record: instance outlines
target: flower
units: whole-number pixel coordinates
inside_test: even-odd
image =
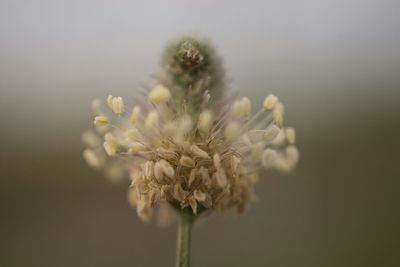
[[[220,62],[209,44],[190,38],[184,38],[167,48],[157,85],[152,88],[145,99],[136,101],[133,107],[126,106],[122,97],[107,97],[108,111],[99,108],[98,99],[95,104],[95,126],[105,142],[101,145],[92,134],[85,133],[86,143],[91,145],[84,151],[84,156],[90,165],[98,169],[112,161],[123,165],[130,177],[129,202],[135,207],[140,218],[147,222],[152,216],[157,205],[167,203],[178,209],[190,207],[194,214],[210,211],[223,211],[229,208],[235,208],[241,213],[255,198],[254,187],[259,179],[259,168],[287,173],[291,171],[299,161],[299,153],[295,145],[295,129],[283,127],[284,107],[275,95],[266,96],[264,103],[256,112],[252,112],[252,103],[246,96],[232,101],[231,92],[227,89]]]

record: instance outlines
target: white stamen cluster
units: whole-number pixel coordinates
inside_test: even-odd
[[[283,128],[284,107],[274,95],[267,96],[260,110],[251,115],[251,101],[245,97],[217,109],[206,104],[192,109],[187,107],[191,104],[190,99],[181,103],[172,95],[170,90],[161,84],[149,91],[147,101],[134,106],[130,114],[125,113],[125,106],[122,98],[109,96],[107,102],[111,114],[100,113],[95,117],[94,124],[106,131],[102,148],[112,159],[124,162],[129,171],[132,183],[129,193],[129,202],[136,207],[139,217],[146,221],[151,217],[156,204],[166,202],[178,208],[190,207],[195,214],[208,210],[224,210],[235,206],[240,213],[255,198],[254,186],[258,179],[258,170],[262,167],[283,172],[290,172],[299,160],[299,154],[295,145],[295,132],[293,128]],[[87,134],[84,138],[89,147],[84,152],[84,157],[92,167],[99,168],[107,162],[98,152],[99,143],[92,134]],[[101,110],[96,102],[96,111]]]
[[[122,115],[124,112],[124,103],[122,97],[114,97],[111,95],[109,95],[107,99],[107,102],[109,107],[114,113],[118,115]]]

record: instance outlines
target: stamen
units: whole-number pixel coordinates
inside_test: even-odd
[[[208,153],[205,151],[201,149],[196,145],[192,145],[191,147],[191,151],[194,155],[199,157],[201,158],[208,159],[209,157]]]
[[[232,121],[226,126],[225,131],[225,137],[228,142],[232,142],[232,141],[236,140],[239,135],[240,131],[240,126],[238,122]]]
[[[90,149],[85,149],[83,152],[83,156],[86,161],[91,167],[95,168],[99,168],[103,165],[104,161],[96,152]]]
[[[124,110],[124,103],[122,97],[113,97],[110,95],[109,94],[107,101],[108,105],[110,108],[115,114],[119,115],[123,114]]]
[[[190,168],[193,168],[195,165],[195,163],[192,158],[189,157],[185,155],[183,155],[179,161],[179,163],[183,166]]]
[[[158,125],[159,121],[159,117],[158,113],[154,110],[150,112],[146,118],[145,123],[145,127],[148,129],[155,129]]]
[[[163,176],[163,167],[160,162],[156,162],[154,166],[154,176],[158,182],[162,182]]]
[[[275,165],[274,164],[278,156],[276,151],[269,148],[265,149],[263,154],[262,157],[262,164],[266,169],[270,168]]]
[[[146,151],[148,150],[147,146],[139,142],[132,142],[130,145],[129,150],[128,148],[128,153],[129,153],[134,155],[140,153],[138,152]]]
[[[170,93],[169,89],[162,85],[158,85],[154,88],[153,88],[149,94],[148,99],[150,103],[154,104],[158,104],[167,102],[171,97],[171,93]]]
[[[216,181],[217,183],[220,188],[225,188],[227,185],[227,181],[228,183],[226,175],[223,169],[219,169],[215,174]]]
[[[160,165],[161,163],[163,173],[170,178],[173,178],[175,174],[174,168],[166,161],[162,159],[160,161]]]
[[[118,141],[112,134],[113,133],[107,133],[104,137],[105,141],[103,145],[106,152],[109,156],[113,156],[116,155],[120,146],[119,142]]]
[[[133,107],[132,112],[130,119],[131,124],[133,124],[133,125],[137,123],[139,119],[141,111],[141,107],[137,105]]]
[[[275,95],[271,94],[269,95],[265,98],[263,106],[264,106],[265,111],[271,111],[275,106],[278,101],[278,99]]]
[[[246,97],[244,97],[239,100],[235,101],[232,106],[231,111],[232,116],[236,118],[240,118],[249,116],[251,112],[251,101]]]
[[[213,116],[211,111],[206,110],[202,112],[201,112],[199,116],[198,124],[198,128],[201,134],[208,134],[212,126],[212,124]]]
[[[295,143],[296,137],[296,133],[294,129],[295,128],[288,127],[290,128],[286,128],[286,133],[287,139],[289,144],[293,145]]]
[[[95,127],[96,126],[105,126],[109,124],[109,119],[105,116],[96,116],[94,120]]]
[[[284,127],[283,126],[283,115],[281,111],[281,109],[274,109],[273,113],[274,117],[274,121],[276,125],[280,128]]]

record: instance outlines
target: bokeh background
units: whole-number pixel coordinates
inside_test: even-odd
[[[287,176],[265,175],[257,189],[260,201],[241,218],[232,212],[213,216],[194,229],[193,266],[272,266],[276,267],[293,266],[400,266],[400,161],[400,2],[395,0],[210,1],[185,1],[27,0],[0,0],[0,7],[0,238],[0,266],[174,266],[176,225],[165,229],[141,223],[126,201],[127,184],[110,184],[98,173],[91,170],[82,159],[81,132],[92,127],[90,104],[94,97],[105,98],[109,92],[132,100],[138,87],[152,83],[150,75],[156,72],[163,48],[167,42],[181,34],[198,34],[211,39],[224,59],[233,87],[250,96],[256,106],[269,92],[278,95],[287,106],[286,121],[297,129],[301,160],[297,171]]]

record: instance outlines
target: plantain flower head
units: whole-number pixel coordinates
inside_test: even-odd
[[[119,96],[108,96],[105,108],[100,105],[98,100],[93,102],[94,123],[98,133],[86,132],[83,136],[83,140],[87,147],[82,154],[89,165],[97,169],[105,170],[115,180],[119,180],[123,173],[129,174],[131,184],[128,195],[129,202],[135,207],[140,218],[146,221],[152,217],[157,207],[164,203],[179,209],[190,208],[195,215],[207,211],[223,211],[230,208],[235,208],[241,213],[255,198],[254,187],[258,180],[260,168],[287,173],[293,169],[299,160],[299,153],[295,145],[295,129],[283,127],[284,108],[277,96],[267,95],[261,107],[254,107],[248,97],[235,97],[226,84],[221,62],[208,42],[189,37],[185,37],[171,44],[166,50],[161,66],[156,85],[145,92],[129,98],[126,102]]]

